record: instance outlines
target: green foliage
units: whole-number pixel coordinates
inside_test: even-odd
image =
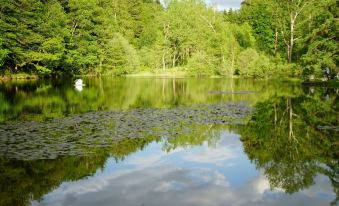
[[[239,58],[237,68],[239,74],[248,77],[257,77],[261,78],[264,77],[268,77],[272,72],[271,66],[269,58],[262,54],[257,53],[257,51],[253,49],[246,49],[239,54]]]
[[[130,45],[128,41],[122,36],[118,33],[115,33],[113,39],[109,42],[108,47],[107,55],[111,58],[108,58],[104,60],[108,62],[104,62],[107,66],[111,68],[111,70],[106,71],[110,73],[113,72],[113,75],[117,75],[128,74],[136,71],[138,68],[140,64],[138,55],[136,51],[132,45]]]
[[[23,1],[3,0],[0,7],[0,66],[16,72],[36,73],[40,74],[64,72],[74,74],[101,74],[122,75],[144,71],[156,72],[165,69],[187,68],[190,75],[220,75],[231,76],[236,73],[248,77],[260,78],[273,74],[285,75],[300,74],[300,71],[293,71],[286,67],[286,59],[280,58],[279,62],[275,60],[277,56],[284,57],[305,68],[304,74],[314,73],[319,74],[324,65],[329,66],[334,72],[338,72],[337,13],[338,8],[335,0],[316,2],[312,0],[302,0],[300,5],[289,2],[287,6],[276,0],[246,0],[239,11],[219,12],[205,5],[204,0],[171,0],[166,2],[165,8],[159,1],[153,0],[41,0]],[[294,21],[289,20],[291,15],[296,15]],[[254,56],[249,58],[251,52]]]
[[[310,26],[310,32],[304,40],[308,47],[304,50],[306,51],[301,58],[302,64],[305,68],[304,75],[313,74],[322,78],[323,72],[321,71],[327,67],[331,68],[333,73],[338,73],[339,71],[338,67],[339,63],[339,54],[338,39],[337,39],[339,31],[338,15],[339,9],[336,1],[330,0],[319,9],[322,11],[318,13],[316,20]]]
[[[269,9],[267,2],[263,1],[255,1],[250,4],[244,4],[240,11],[240,17],[242,21],[247,22],[251,25],[254,31],[254,35],[257,41],[257,46],[259,49],[271,54],[273,50],[274,46],[274,37],[273,14]]]
[[[63,36],[65,33],[66,19],[62,8],[57,0],[52,0],[45,2],[41,2],[37,0],[31,1],[24,1],[14,2],[9,0],[5,0],[1,7],[1,11],[0,34],[3,38],[3,47],[9,51],[7,61],[4,63],[19,69],[19,68],[27,72],[31,69],[38,68],[34,65],[48,65],[51,69],[55,66],[59,66],[57,61],[59,61],[63,52]]]
[[[147,70],[151,70],[153,71],[161,68],[162,66],[161,61],[158,60],[162,58],[161,51],[162,53],[161,48],[157,47],[153,48],[144,47],[139,50],[140,59],[140,62],[141,66]]]
[[[337,55],[338,47],[337,38],[338,2],[334,0],[317,1],[313,0],[287,1],[265,0],[266,1],[256,0],[245,0],[239,12],[225,12],[225,19],[238,23],[247,22],[252,26],[256,40],[258,49],[270,55],[285,57],[288,62],[298,64],[306,77],[311,73],[319,77],[322,69],[326,66],[330,67],[334,72],[338,72],[338,62]],[[280,74],[282,70],[286,71],[285,76],[298,75],[302,72],[294,70],[295,66],[289,66],[278,70]],[[285,63],[281,62],[275,67],[283,67]]]
[[[234,30],[235,30],[235,36],[240,46],[246,49],[247,48],[254,48],[255,44],[255,39],[252,32],[252,28],[246,23],[243,24],[239,26],[236,26]]]
[[[193,54],[188,61],[187,65],[187,69],[191,75],[196,76],[209,76],[213,74],[214,72],[215,65],[216,59],[207,55],[205,52],[200,52],[198,51]]]
[[[5,49],[2,47],[3,43],[3,41],[0,37],[0,67],[4,65],[2,64],[4,64],[7,57],[9,53],[9,50]]]

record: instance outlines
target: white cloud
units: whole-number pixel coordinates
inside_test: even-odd
[[[209,5],[214,6],[218,8],[218,10],[228,10],[232,8],[233,10],[238,9],[240,8],[241,2],[244,0],[206,0],[206,3]]]
[[[240,9],[241,2],[244,0],[205,0],[206,4],[210,6],[216,7],[217,9],[222,11],[223,10],[228,10],[232,8],[233,10]],[[159,1],[163,4],[164,4],[165,0],[163,0]]]

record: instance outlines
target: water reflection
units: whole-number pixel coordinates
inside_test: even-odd
[[[273,96],[268,100],[261,102],[256,105],[256,111],[248,124],[240,129],[241,138],[244,144],[245,151],[258,168],[262,169],[269,181],[271,186],[281,188],[288,193],[294,193],[313,185],[316,177],[320,174],[327,176],[330,180],[334,191],[337,195],[337,199],[332,202],[332,205],[338,205],[339,187],[339,181],[338,139],[339,135],[338,118],[338,96],[331,90],[326,88],[326,99],[323,98],[323,93],[318,93],[314,95],[286,96]]]
[[[324,176],[320,175],[315,178],[315,185],[309,189],[292,196],[286,194],[279,188],[271,189],[268,180],[262,172],[258,171],[247,161],[247,157],[242,151],[242,146],[238,135],[224,131],[214,147],[209,147],[206,141],[202,145],[190,149],[189,153],[180,147],[168,153],[163,152],[162,143],[158,144],[153,143],[148,146],[147,151],[138,152],[128,157],[117,166],[113,159],[108,159],[104,170],[98,172],[92,177],[75,182],[65,182],[60,187],[44,197],[41,201],[34,201],[33,205],[104,205],[205,205],[223,205],[228,204],[239,205],[327,205],[335,196],[329,186],[329,180]],[[193,158],[196,154],[204,160]],[[223,155],[220,151],[226,151]],[[212,161],[206,161],[211,157]]]
[[[77,79],[76,81],[75,79],[75,83],[74,86],[77,91],[80,92],[82,91],[84,86],[86,85],[84,83],[83,85],[83,80],[81,79]]]
[[[55,126],[47,131],[30,131],[22,133],[25,129],[10,131],[14,137],[1,142],[3,148],[12,148],[15,154],[32,149],[34,144],[27,144],[25,134],[39,134],[41,138],[29,139],[35,143],[39,141],[45,145],[53,145],[69,141],[77,143],[74,150],[81,150],[85,152],[73,154],[67,153],[48,160],[44,158],[39,160],[34,158],[29,161],[16,160],[7,154],[0,155],[0,205],[131,205],[306,205],[338,205],[338,155],[338,95],[333,88],[304,88],[292,85],[270,84],[266,82],[258,82],[234,80],[207,80],[203,83],[199,80],[174,80],[88,79],[89,85],[80,95],[75,91],[71,79],[69,85],[45,82],[5,84],[0,86],[0,104],[1,132],[8,132],[8,125],[23,125],[51,125]],[[245,101],[254,106],[255,111],[246,125],[235,125],[236,118],[224,125],[220,116],[229,116],[228,109],[221,113],[210,109],[209,114],[188,111],[196,106],[205,111],[201,105],[235,104]],[[175,115],[188,121],[180,123],[175,119],[169,124],[160,124],[159,117]],[[102,117],[109,113],[121,114],[114,125]],[[104,136],[107,132],[104,147],[95,147],[102,144],[90,135]],[[126,138],[130,133],[138,134],[137,138]],[[187,128],[186,132],[178,132],[174,127],[182,129]],[[118,138],[112,139],[113,134],[121,134]],[[166,108],[167,113],[159,112],[164,110],[155,108]],[[68,125],[67,130],[62,129],[63,124]],[[197,117],[191,116],[192,112],[197,113]],[[195,118],[205,121],[191,121]],[[73,131],[83,131],[81,135]],[[120,122],[120,126],[116,127],[116,122]],[[247,94],[241,91],[252,91]],[[146,120],[148,124],[141,125]],[[39,147],[33,148],[40,151]]]
[[[142,79],[110,78],[94,79],[83,79],[86,84],[86,89],[82,90],[80,95],[74,88],[74,80],[69,80],[59,79],[52,81],[18,82],[0,83],[0,122],[11,120],[24,120],[43,121],[57,117],[63,117],[72,114],[79,114],[92,111],[110,111],[118,109],[143,108],[169,108],[181,105],[190,105],[225,102],[239,102],[246,101],[252,104],[277,92],[283,94],[295,93],[296,94],[302,92],[299,86],[290,85],[282,88],[281,84],[263,81],[221,79]],[[244,91],[251,91],[253,92],[242,94],[235,94]],[[212,91],[218,91],[225,92],[228,94],[216,93]]]

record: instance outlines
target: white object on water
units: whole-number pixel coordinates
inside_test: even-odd
[[[75,89],[80,92],[83,90],[83,86],[85,86],[85,84],[83,84],[83,80],[79,79],[78,78],[75,82]]]
[[[75,85],[75,89],[80,92],[83,90],[83,86],[81,85]]]
[[[79,85],[84,86],[83,81],[82,79],[77,79],[75,82],[75,86],[81,86]]]

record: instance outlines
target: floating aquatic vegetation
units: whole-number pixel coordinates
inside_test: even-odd
[[[28,121],[14,122],[9,122],[0,125],[0,156],[12,159],[25,160],[48,159],[54,159],[59,156],[70,155],[90,155],[90,151],[97,148],[103,148],[107,147],[116,141],[126,138],[142,138],[148,136],[167,138],[175,137],[180,134],[192,132],[189,125],[194,124],[245,124],[244,120],[252,110],[245,104],[240,104],[228,103],[226,104],[194,105],[187,107],[182,106],[168,109],[146,108],[140,108],[123,111],[99,112],[92,112],[76,115],[66,117],[56,118],[43,122],[32,122]]]

